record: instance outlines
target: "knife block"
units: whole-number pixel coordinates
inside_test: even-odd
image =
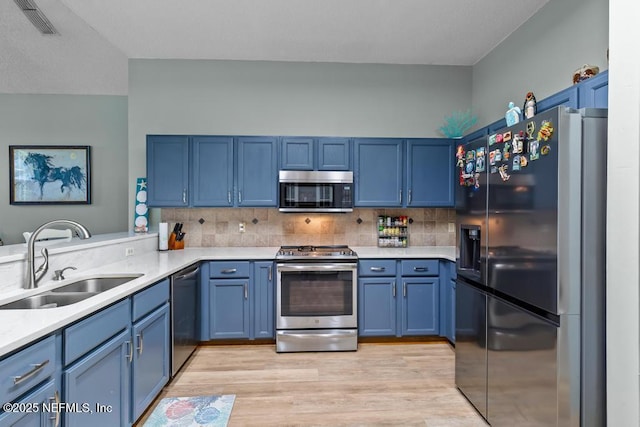
[[[176,234],[172,232],[169,237],[168,242],[168,248],[169,250],[173,250],[175,249],[176,241]]]
[[[177,241],[177,239],[174,244],[174,248],[172,249],[177,250],[184,249],[184,240]]]

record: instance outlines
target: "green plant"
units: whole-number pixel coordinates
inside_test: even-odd
[[[455,111],[449,116],[445,117],[445,123],[437,129],[446,137],[449,138],[459,138],[463,136],[465,132],[474,126],[477,121],[477,116],[473,115],[470,109],[463,112],[461,111]]]

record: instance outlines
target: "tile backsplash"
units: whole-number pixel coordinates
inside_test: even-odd
[[[344,244],[352,246],[377,246],[377,215],[398,216],[407,216],[414,221],[409,226],[409,246],[455,246],[455,231],[449,231],[449,223],[455,223],[455,210],[443,208],[377,209],[354,209],[353,213],[339,214],[301,214],[281,213],[275,208],[182,208],[170,209],[166,208],[161,210],[161,221],[169,223],[170,231],[176,222],[184,222],[185,243],[189,247],[261,246],[301,245],[321,245]],[[239,223],[244,223],[245,232],[239,232]]]

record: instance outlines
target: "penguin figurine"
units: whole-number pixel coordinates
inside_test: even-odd
[[[522,111],[525,119],[530,119],[537,114],[537,106],[536,99],[533,92],[527,92],[526,96]]]

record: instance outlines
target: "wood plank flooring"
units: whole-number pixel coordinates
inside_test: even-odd
[[[397,343],[387,344],[361,343],[357,352],[291,353],[275,353],[275,345],[200,346],[180,373],[163,391],[137,425],[141,425],[160,399],[166,397],[219,394],[236,394],[236,399],[228,426],[426,426],[487,427],[486,423],[454,386],[454,350],[446,343]]]

